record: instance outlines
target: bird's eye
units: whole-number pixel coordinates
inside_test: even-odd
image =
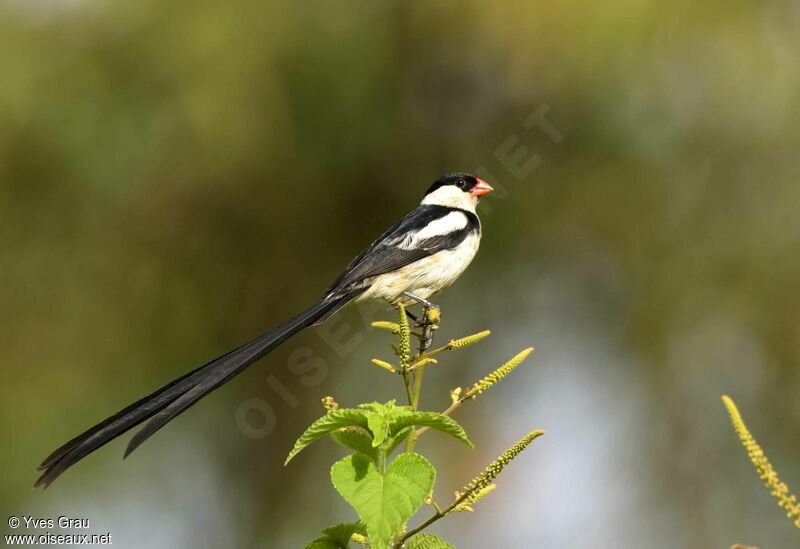
[[[466,184],[466,181],[463,179],[459,179],[457,182],[457,186],[462,189],[465,188]]]

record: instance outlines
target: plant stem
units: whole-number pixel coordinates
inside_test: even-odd
[[[416,363],[426,357],[426,352],[431,348],[435,328],[430,319],[430,308],[425,308],[422,321],[423,327],[422,333],[419,337],[419,351],[413,362]],[[413,411],[417,411],[420,397],[422,382],[425,366],[421,366],[412,373],[414,381],[413,391],[410,398],[410,404]],[[416,443],[417,437],[417,432],[412,432],[409,436],[405,448],[406,453],[412,452]]]
[[[413,407],[414,406],[413,401],[413,397],[410,385],[409,374],[407,370],[403,369],[401,372],[403,379],[405,390],[409,405]]]
[[[396,542],[395,549],[401,549],[404,542],[411,537],[420,532],[432,524],[445,516],[451,512],[460,504],[468,498],[473,492],[468,490],[467,492],[463,494],[447,507],[443,510],[437,510],[433,516],[416,528],[404,534],[402,538]]]
[[[425,366],[419,368],[417,372],[415,372],[415,379],[412,406],[413,410],[417,412],[422,380],[422,376],[424,372]],[[412,452],[418,438],[418,432],[414,430],[409,436],[406,442],[405,452],[408,453]]]
[[[413,411],[417,411],[418,409],[419,400],[422,382],[425,366],[421,366],[414,373],[414,383],[412,409]]]
[[[435,329],[430,319],[430,309],[426,307],[423,314],[423,330],[419,342],[419,351],[413,362],[417,363],[427,356],[424,354],[429,350],[433,339],[433,333]],[[423,375],[425,367],[421,366],[414,373],[414,387],[412,409],[417,412]]]
[[[378,453],[378,457],[377,470],[382,476],[385,472],[386,466],[385,468],[386,460],[386,452],[379,449]]]

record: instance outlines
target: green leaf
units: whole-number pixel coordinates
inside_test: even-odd
[[[398,456],[388,467],[382,476],[367,457],[360,454],[349,456],[334,464],[331,471],[331,478],[336,489],[349,504],[355,509],[366,526],[373,549],[388,549],[393,537],[414,514],[432,491],[436,475],[435,469],[425,458],[417,454],[409,453]]]
[[[455,421],[449,417],[439,413],[433,412],[408,412],[401,415],[394,420],[392,424],[392,432],[396,432],[410,425],[425,426],[443,432],[452,436],[459,440],[471,448],[475,447],[468,438],[463,428]]]
[[[370,403],[364,403],[359,405],[359,408],[368,411],[383,414],[386,410],[386,405],[376,402]],[[386,404],[394,404],[393,400]]]
[[[453,545],[434,535],[425,533],[421,533],[410,538],[407,543],[407,549],[457,549]]]
[[[373,435],[372,446],[377,447],[381,445],[386,439],[389,433],[389,422],[387,416],[377,413],[369,413],[367,417],[369,428]]]
[[[393,399],[385,404],[383,404],[376,402],[360,404],[358,408],[390,417],[394,417],[395,415],[403,413],[412,409],[410,406],[396,406],[396,400]]]
[[[295,456],[308,445],[331,432],[341,428],[353,426],[360,426],[366,429],[368,425],[366,414],[363,410],[349,409],[340,409],[328,412],[327,414],[313,423],[299,438],[285,461],[285,466]]]
[[[401,430],[392,438],[387,447],[386,455],[389,456],[414,430],[414,426],[410,426]]]
[[[323,532],[328,538],[337,542],[345,548],[347,548],[353,533],[357,531],[360,525],[357,523],[350,523],[346,524],[341,524],[324,529]]]
[[[363,525],[362,523],[350,523],[346,524],[341,524],[327,528],[322,531],[324,536],[317,539],[307,545],[305,549],[349,549],[349,543],[353,534],[361,529]]]
[[[369,428],[373,435],[372,446],[377,448],[383,444],[388,438],[390,431],[390,426],[394,419],[410,412],[411,408],[407,406],[397,406],[394,399],[384,404],[376,402],[361,404],[359,407],[365,412]]]
[[[331,438],[339,444],[349,449],[363,454],[369,457],[373,462],[377,462],[377,453],[375,449],[372,445],[372,439],[368,434],[352,429],[341,429],[330,433]]]

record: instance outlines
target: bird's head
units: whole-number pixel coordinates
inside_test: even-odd
[[[466,173],[451,173],[443,176],[436,180],[426,193],[421,204],[437,205],[457,208],[470,211],[474,211],[481,197],[495,190],[489,184],[473,175]]]

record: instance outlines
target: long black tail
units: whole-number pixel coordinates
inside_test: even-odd
[[[92,452],[146,420],[151,419],[131,440],[125,453],[126,457],[163,426],[212,391],[224,384],[294,335],[306,328],[323,321],[357,297],[363,290],[324,300],[278,327],[173,381],[150,395],[134,403],[71,440],[48,456],[38,469],[44,472],[34,485],[47,487],[67,469]]]

